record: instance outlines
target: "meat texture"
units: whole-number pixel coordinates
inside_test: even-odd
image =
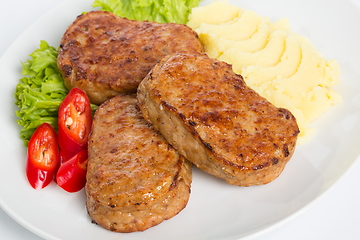
[[[234,185],[243,186],[266,184],[278,177],[291,157],[294,151],[299,130],[295,118],[288,110],[276,107],[247,86],[242,77],[233,72],[231,65],[211,58],[204,54],[194,53],[182,53],[170,55],[162,59],[143,80],[139,86],[137,94],[140,108],[145,119],[151,122],[178,151],[199,168]]]
[[[62,38],[60,44],[60,48],[58,56],[58,67],[64,79],[67,88],[78,87],[84,90],[88,95],[92,103],[96,104],[100,104],[114,96],[124,93],[135,93],[138,85],[159,59],[171,53],[182,51],[198,51],[202,52],[203,48],[198,38],[197,34],[185,25],[172,23],[163,24],[145,21],[143,22],[119,17],[110,12],[102,11],[93,11],[79,16],[68,28]]]
[[[89,141],[89,153],[86,188],[86,204],[88,212],[94,222],[109,230],[119,232],[128,232],[143,231],[164,221],[171,218],[180,212],[187,204],[190,194],[190,187],[192,179],[191,163],[183,157],[149,124],[143,118],[136,106],[136,97],[132,95],[119,95],[102,104],[95,113],[92,131]]]

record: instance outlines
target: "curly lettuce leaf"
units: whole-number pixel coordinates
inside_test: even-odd
[[[95,0],[92,5],[94,7],[100,7],[101,10],[113,12],[115,14],[119,16],[134,20],[138,20],[142,21],[147,20],[156,22],[161,23],[166,23],[170,22],[184,24],[188,23],[188,16],[191,11],[191,9],[197,6],[201,0],[134,0]]]
[[[50,124],[57,130],[57,116],[58,108],[68,92],[67,88],[65,87],[63,79],[57,67],[57,56],[58,50],[51,46],[45,41],[41,41],[38,49],[37,49],[29,56],[32,58],[22,63],[23,70],[22,71],[23,79],[22,77],[16,87],[15,96],[16,101],[15,103],[20,109],[15,113],[19,117],[18,124],[23,127],[20,131],[20,138],[24,140],[24,144],[27,145],[28,141],[37,127],[43,123],[46,122]]]

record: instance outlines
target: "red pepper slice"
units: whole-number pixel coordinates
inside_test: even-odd
[[[28,149],[26,170],[26,174],[29,182],[31,186],[35,189],[41,189],[45,187],[50,184],[54,177],[59,165],[59,150],[58,145],[57,136],[55,131],[50,124],[44,123],[38,127],[30,139],[28,145]]]
[[[66,153],[65,158],[69,158],[76,154],[80,151],[87,148],[88,136],[90,132],[92,124],[92,113],[90,104],[90,100],[84,91],[78,88],[72,88],[66,97],[61,104],[59,108],[58,115],[58,139],[60,148]]]
[[[71,152],[66,152],[66,151],[62,149],[61,148],[59,153],[60,155],[60,165],[68,160],[75,155],[77,154],[75,152],[75,154]]]
[[[85,186],[86,180],[86,172],[88,155],[87,150],[83,150],[62,164],[59,169],[56,175],[56,181],[59,186],[68,192],[76,192],[80,190]]]

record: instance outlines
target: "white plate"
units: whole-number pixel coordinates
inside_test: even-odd
[[[359,157],[360,150],[358,146],[360,139],[360,30],[360,12],[345,0],[306,0],[297,2],[281,0],[262,0],[232,1],[232,3],[270,17],[274,20],[284,17],[289,18],[293,30],[308,37],[319,50],[328,58],[337,58],[342,68],[342,83],[336,87],[343,97],[342,103],[334,107],[312,125],[318,129],[317,133],[309,143],[298,147],[294,156],[281,176],[273,182],[264,186],[241,188],[229,185],[198,170],[194,171],[192,194],[187,207],[177,216],[153,228],[141,233],[123,234],[113,233],[91,223],[84,205],[84,191],[72,195],[63,191],[54,184],[40,191],[33,190],[29,185],[24,174],[26,150],[18,136],[20,127],[16,123],[14,99],[13,93],[18,80],[21,76],[21,61],[25,61],[30,53],[38,46],[40,40],[45,40],[56,47],[66,27],[82,12],[91,10],[92,0],[81,0],[75,1],[67,0],[56,8],[45,15],[21,35],[0,59],[0,107],[2,114],[0,121],[0,147],[2,155],[0,162],[0,206],[18,222],[40,236],[48,239],[237,239],[264,232],[272,227],[277,226],[299,213],[313,203],[336,183]]]

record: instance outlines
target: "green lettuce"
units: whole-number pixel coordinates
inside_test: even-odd
[[[57,130],[57,120],[58,108],[68,92],[67,88],[65,87],[63,79],[57,67],[57,58],[58,50],[51,46],[45,41],[40,41],[39,48],[34,51],[30,56],[32,58],[22,63],[22,75],[25,75],[20,80],[16,87],[15,96],[16,101],[15,104],[20,108],[15,114],[20,118],[17,122],[22,128],[20,131],[20,138],[24,140],[24,144],[27,145],[28,141],[37,127],[43,123],[46,122],[50,124]]]
[[[188,16],[192,9],[192,8],[197,6],[201,0],[95,0],[92,5],[94,7],[100,7],[101,10],[113,12],[115,14],[119,16],[134,20],[138,20],[142,21],[147,20],[156,22],[161,23],[166,23],[170,22],[184,24],[188,23]]]
[[[29,55],[32,59],[27,59],[27,61],[22,63],[22,75],[25,76],[21,78],[16,86],[15,95],[15,104],[20,108],[15,112],[16,116],[20,118],[17,122],[22,128],[20,131],[20,137],[26,146],[33,133],[37,127],[46,122],[52,125],[52,127],[57,131],[58,112],[59,106],[67,95],[69,91],[64,84],[64,80],[61,75],[57,66],[58,49],[49,45],[47,42],[42,40],[40,43],[39,48]],[[91,104],[92,111],[96,111],[97,105]]]

